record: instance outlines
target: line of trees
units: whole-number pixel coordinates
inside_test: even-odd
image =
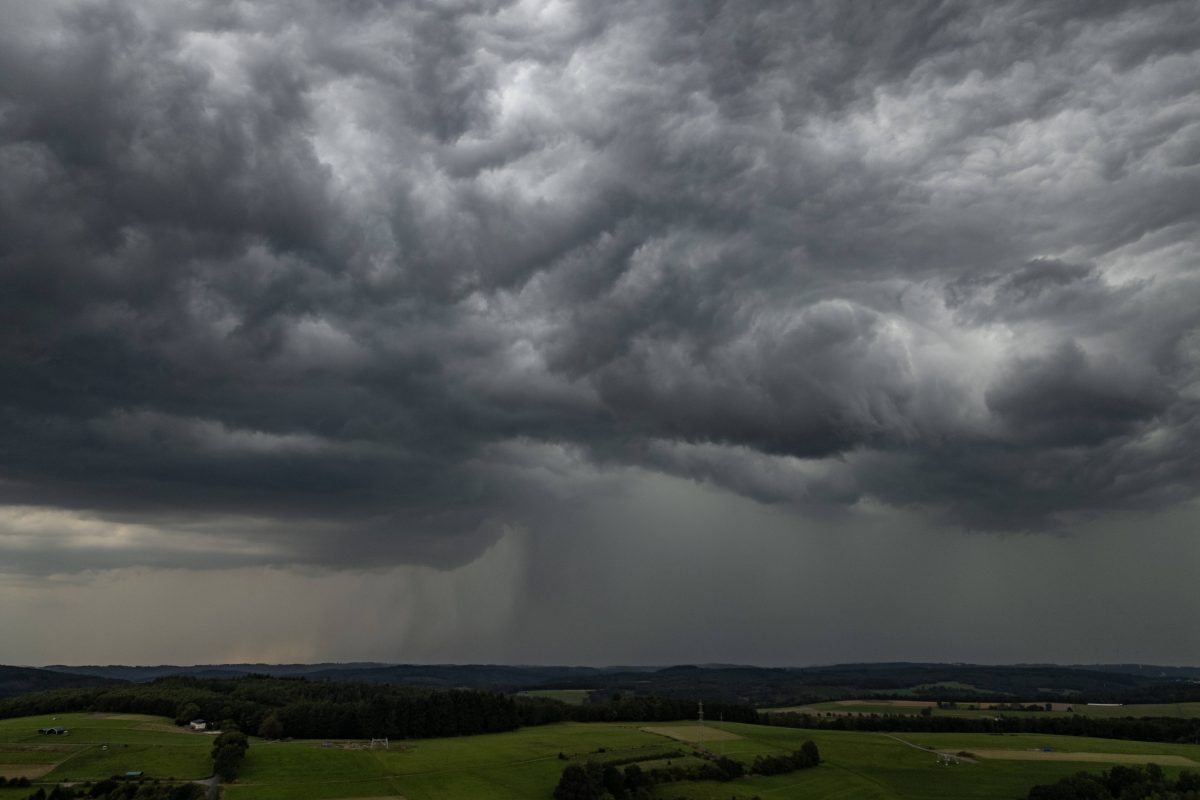
[[[1168,778],[1157,764],[1150,764],[1144,767],[1117,766],[1097,776],[1083,771],[1052,784],[1035,786],[1028,793],[1027,800],[1151,800],[1200,800],[1200,773],[1183,770],[1174,781]]]
[[[848,715],[826,716],[810,714],[772,712],[761,714],[763,723],[787,727],[828,730],[908,732],[1028,733],[1176,743],[1200,743],[1200,719],[1186,719],[1159,717],[1135,718],[1102,718],[1074,715],[1067,717],[1017,716],[1000,716],[996,718],[981,718],[914,715]]]
[[[729,757],[698,753],[705,761],[699,765],[687,766],[681,765],[644,770],[636,763],[629,764],[622,772],[615,763],[602,764],[590,761],[583,764],[571,764],[564,769],[553,795],[556,800],[640,800],[650,797],[653,785],[683,781],[711,781],[726,782],[738,779],[747,774],[775,775],[788,773],[817,766],[820,762],[819,750],[813,741],[806,741],[800,749],[788,754],[757,756],[749,768],[740,761]]]
[[[636,764],[630,764],[623,771],[614,765],[602,765],[591,762],[582,765],[572,764],[565,768],[555,789],[553,796],[555,800],[598,800],[603,797],[615,800],[642,800],[649,797],[652,783],[644,771]]]
[[[750,769],[753,774],[766,775],[786,774],[798,770],[817,766],[820,761],[819,752],[815,743],[810,740],[804,743],[799,750],[787,755],[760,755],[756,757]]]
[[[234,728],[274,738],[288,737],[307,738],[432,738],[514,730],[521,722],[515,698],[496,693],[467,690],[431,690],[379,685],[323,682],[257,676],[234,679],[167,678],[149,683],[98,689],[70,689],[24,695],[0,701],[0,718],[78,711],[137,713],[173,717],[180,726],[198,717],[215,723],[223,730]]]
[[[579,722],[646,721],[673,721],[696,717],[697,705],[695,700],[650,695],[614,694],[605,701],[579,705],[566,704],[553,699],[517,696],[520,724],[524,726],[566,721]],[[729,722],[759,723],[759,714],[753,707],[734,704],[710,703],[705,700],[705,711],[709,719],[722,719]]]
[[[203,787],[193,783],[160,783],[156,781],[124,781],[115,777],[94,783],[70,786],[62,784],[55,785],[49,792],[40,787],[24,800],[123,800],[204,800],[205,794]]]
[[[544,698],[533,698],[472,690],[433,690],[383,685],[309,681],[303,679],[253,676],[233,679],[167,678],[148,683],[101,688],[55,690],[0,700],[0,718],[80,711],[139,713],[173,717],[180,726],[201,717],[226,730],[234,728],[269,738],[433,738],[508,731],[521,727],[559,722],[664,721],[688,718],[696,712],[695,701],[619,694],[602,703],[576,706]],[[757,711],[747,706],[712,704],[707,709],[713,717],[722,715],[726,721],[757,722]]]

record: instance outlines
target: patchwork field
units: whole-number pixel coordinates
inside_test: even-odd
[[[487,797],[491,800],[548,800],[564,766],[571,761],[637,761],[644,767],[700,764],[694,748],[703,746],[749,763],[755,756],[790,752],[810,738],[818,745],[824,762],[817,768],[781,776],[751,777],[725,784],[690,782],[658,786],[657,797],[702,800],[797,797],[891,799],[973,798],[1015,800],[1036,783],[1047,783],[1085,768],[1100,769],[1113,764],[1156,762],[1171,772],[1200,763],[1200,745],[1176,745],[1034,735],[904,734],[903,740],[885,734],[803,730],[731,723],[701,726],[692,721],[648,726],[616,723],[560,724],[485,736],[394,742],[389,749],[370,749],[365,742],[263,741],[254,738],[239,780],[222,788],[225,800],[455,800]],[[120,715],[78,715],[0,721],[0,763],[13,770],[44,770],[38,782],[97,779],[136,768],[158,778],[197,779],[209,774],[211,737],[184,731],[161,719]],[[50,743],[35,731],[51,723],[71,729],[71,735]],[[938,753],[972,752],[978,760],[947,765]],[[23,798],[31,791],[2,789],[0,800]]]

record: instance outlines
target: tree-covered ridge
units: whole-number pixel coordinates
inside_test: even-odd
[[[706,703],[711,700],[767,706],[799,705],[846,698],[899,697],[915,699],[1001,702],[1018,698],[1029,701],[1114,702],[1179,702],[1191,695],[1200,700],[1200,685],[1188,682],[1189,673],[1179,670],[1163,675],[1131,674],[1093,668],[1046,665],[1000,665],[882,663],[796,668],[772,668],[749,666],[679,666],[650,671],[609,672],[587,679],[587,683],[561,680],[545,688],[590,688],[604,691],[639,691],[667,697],[702,697]]]
[[[1161,768],[1154,763],[1143,767],[1117,766],[1098,775],[1081,772],[1052,784],[1033,787],[1027,795],[1027,800],[1200,800],[1200,773],[1184,771],[1173,781],[1166,777]]]
[[[793,668],[771,668],[741,665],[646,667],[568,667],[562,666],[359,664],[228,664],[181,666],[52,666],[57,672],[144,682],[166,677],[230,678],[256,675],[447,689],[463,687],[508,693],[532,689],[587,689],[604,698],[617,691],[765,706],[799,705],[835,699],[898,696],[935,700],[1004,702],[1018,698],[1023,701],[1116,702],[1180,702],[1200,699],[1200,669],[1141,665],[981,665],[896,662]],[[27,691],[52,688],[55,684],[27,687]]]
[[[114,685],[122,682],[106,677],[66,673],[52,670],[11,666],[0,666],[0,698],[18,695],[31,692],[57,689]]]

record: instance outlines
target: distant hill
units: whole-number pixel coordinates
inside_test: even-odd
[[[45,668],[64,673],[117,679],[132,682],[147,682],[166,677],[185,676],[208,678],[239,677],[254,674],[276,677],[305,677],[312,680],[347,681],[435,688],[464,687],[513,691],[558,681],[587,682],[599,676],[610,674],[638,674],[659,668],[625,666],[597,668],[592,667],[481,665],[404,665],[369,662],[328,663],[280,665],[255,663],[180,666],[174,665],[144,666],[109,665],[90,665],[84,666],[52,665]]]
[[[1145,664],[1108,664],[1106,665],[1070,665],[1077,668],[1098,671],[1128,674],[1151,678],[1170,679],[1185,679],[1200,680],[1200,667],[1180,666],[1164,666]]]
[[[313,664],[275,664],[253,663],[217,664],[183,666],[179,665],[140,666],[118,665],[47,665],[45,669],[63,673],[109,678],[132,682],[146,682],[162,678],[182,675],[207,678],[238,677],[254,674],[267,675],[274,677],[290,677],[307,676],[321,671],[342,672],[383,668],[391,665],[377,662],[325,662]]]
[[[77,688],[112,685],[125,682],[107,677],[63,673],[55,670],[0,665],[0,698],[14,696],[32,692],[66,688]]]
[[[777,706],[866,696],[955,700],[1082,700],[1126,702],[1162,696],[1173,701],[1197,688],[1181,670],[1160,672],[1151,667],[1134,673],[1091,667],[1068,667],[1052,665],[1013,665],[929,664],[900,662],[881,664],[849,664],[799,668],[769,668],[749,666],[704,667],[687,665],[633,673],[607,672],[581,681],[566,679],[541,688],[591,688],[598,694],[627,693],[679,697],[695,697],[732,703]]]
[[[233,678],[254,674],[276,677],[302,677],[312,681],[349,682],[437,689],[469,688],[513,693],[528,690],[590,690],[594,702],[615,695],[653,695],[765,706],[780,706],[858,697],[891,697],[965,701],[1009,701],[1180,702],[1200,693],[1200,668],[1145,665],[1062,665],[1044,664],[994,665],[889,662],[782,668],[719,664],[660,667],[613,666],[609,667],[425,664],[421,665],[354,662],[306,664],[240,664],[132,666],[50,666],[47,681],[69,681],[68,673],[81,679],[110,679],[139,683],[170,677]],[[34,690],[42,686],[15,683],[8,694]]]
[[[345,680],[359,682],[394,684],[434,688],[466,687],[510,691],[543,687],[548,684],[571,683],[574,688],[593,688],[591,684],[604,682],[606,675],[641,675],[658,669],[638,667],[609,667],[603,668],[555,666],[459,665],[393,665],[371,669],[352,670],[342,669],[325,669],[310,673],[307,677],[314,680]]]

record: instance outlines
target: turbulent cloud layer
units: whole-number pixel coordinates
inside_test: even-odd
[[[12,570],[38,572],[124,564],[244,566],[287,563],[456,565],[472,559],[509,528],[566,525],[571,510],[647,474],[668,473],[813,516],[903,506],[973,530],[1053,529],[1104,510],[1164,508],[1193,497],[1200,482],[1200,24],[1192,2],[825,3],[315,2],[173,2],[13,2],[0,9],[0,427],[0,546]]]

